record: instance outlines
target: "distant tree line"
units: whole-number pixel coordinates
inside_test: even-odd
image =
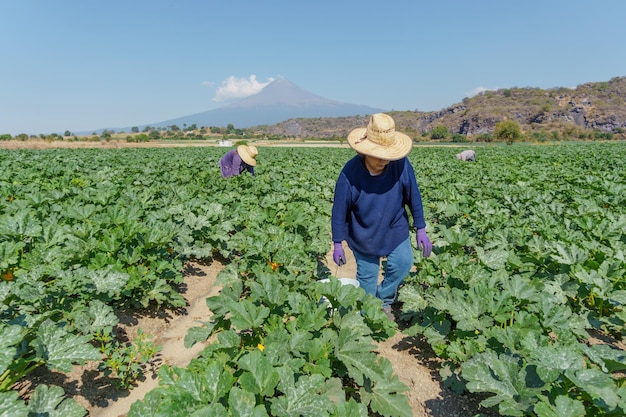
[[[182,128],[176,125],[161,127],[144,126],[140,133],[139,127],[132,127],[130,133],[104,129],[100,134],[93,132],[91,136],[78,137],[67,129],[62,136],[55,133],[44,135],[28,135],[23,133],[15,136],[8,134],[0,134],[0,141],[17,140],[23,141],[35,139],[51,141],[98,141],[125,140],[129,142],[145,142],[163,140],[192,140],[225,139],[246,140],[259,139],[266,140],[297,139],[332,140],[343,143],[345,138],[336,134],[329,137],[316,138],[312,137],[300,138],[289,135],[258,130],[237,128],[230,122],[226,127],[211,126],[198,128],[196,124],[188,126],[184,124]],[[415,128],[406,128],[402,130],[418,141],[431,141],[460,143],[473,142],[504,142],[511,143],[519,141],[532,141],[537,142],[565,140],[605,140],[626,139],[626,129],[618,128],[613,132],[592,131],[574,128],[564,131],[560,130],[523,132],[521,125],[516,120],[506,119],[495,124],[492,132],[481,133],[470,136],[458,133],[451,133],[446,125],[435,126],[432,130],[419,133]]]
[[[522,131],[521,125],[517,121],[511,120],[504,120],[495,124],[493,132],[474,135],[471,138],[465,135],[457,133],[451,134],[449,130],[446,126],[440,125],[435,127],[429,132],[423,132],[421,136],[423,140],[445,141],[450,140],[453,142],[505,142],[510,144],[519,141],[525,141],[542,142],[551,140],[555,141],[564,140],[607,140],[626,139],[626,129],[618,128],[614,132],[603,132],[598,130],[586,131],[575,130],[562,132],[558,131],[546,131],[544,132],[536,131],[526,134]]]

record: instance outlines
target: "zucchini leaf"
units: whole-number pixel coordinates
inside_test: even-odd
[[[71,372],[73,364],[83,364],[88,361],[101,359],[101,355],[97,348],[90,344],[91,336],[82,336],[70,333],[68,328],[62,324],[57,324],[47,318],[40,326],[37,331],[37,339],[33,342],[37,353],[38,357],[44,359],[48,367],[59,370],[63,372]]]

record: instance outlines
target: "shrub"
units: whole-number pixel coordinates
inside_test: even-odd
[[[450,134],[447,127],[445,126],[437,126],[432,130],[431,135],[431,139],[444,139],[450,136]]]
[[[478,135],[477,134],[476,141],[481,142],[492,142],[494,138],[492,134],[488,133],[482,133]]]
[[[150,139],[148,135],[144,133],[143,133],[131,136],[127,136],[127,142],[135,143],[144,142],[149,142]]]
[[[458,143],[470,142],[466,136],[462,134],[457,133],[452,135],[452,141]]]
[[[501,140],[505,140],[509,143],[519,140],[522,136],[521,129],[519,123],[513,120],[505,120],[496,124],[494,130],[494,134],[496,138]]]

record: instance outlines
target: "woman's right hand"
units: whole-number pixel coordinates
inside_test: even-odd
[[[345,255],[341,242],[336,242],[334,243],[333,256],[333,260],[338,266],[342,266],[346,263],[346,259]]]
[[[416,237],[418,249],[422,250],[423,257],[429,257],[432,251],[432,244],[424,228],[420,228],[422,229],[417,229]]]

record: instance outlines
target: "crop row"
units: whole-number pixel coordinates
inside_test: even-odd
[[[576,146],[528,146],[482,153],[479,163],[453,167],[444,175],[435,175],[442,167],[432,164],[421,178],[436,243],[435,254],[408,281],[401,294],[406,315],[415,325],[405,333],[423,335],[444,362],[441,373],[447,385],[459,391],[468,390],[489,395],[482,405],[497,407],[502,415],[560,416],[623,415],[626,410],[624,331],[626,295],[626,174],[622,162],[626,156],[625,144],[580,144]]]
[[[163,367],[160,372],[162,386],[132,407],[131,415],[180,413],[278,415],[365,415],[373,410],[382,415],[411,415],[402,393],[407,388],[394,377],[387,362],[372,353],[372,341],[386,338],[394,332],[377,307],[376,300],[352,289],[315,283],[331,273],[322,261],[329,247],[329,217],[335,178],[353,152],[347,149],[262,149],[256,175],[222,179],[216,164],[224,150],[217,148],[3,151],[0,169],[0,341],[0,405],[14,416],[51,407],[82,415],[78,407],[54,387],[38,386],[27,405],[11,390],[15,382],[41,365],[66,372],[75,363],[110,359],[111,349],[99,349],[96,340],[110,340],[120,310],[153,306],[173,308],[185,305],[179,290],[185,261],[220,256],[230,261],[220,278],[226,290],[207,302],[213,313],[212,320],[191,331],[186,340],[188,346],[216,334],[219,339],[186,369]],[[623,168],[626,146],[618,143],[547,146],[518,145],[480,148],[477,163],[462,163],[454,158],[455,149],[418,147],[410,154],[423,196],[429,233],[435,244],[435,256],[421,260],[401,291],[405,319],[412,325],[406,334],[423,336],[444,361],[442,376],[452,389],[486,393],[485,406],[497,406],[502,415],[573,416],[622,414],[625,408],[623,332],[625,293],[626,180]],[[335,310],[317,303],[322,294],[331,300]]]
[[[329,178],[312,178],[309,154],[291,154],[286,150],[267,151],[265,168],[260,167],[257,177],[245,176],[223,180],[216,165],[222,149],[170,149],[166,150],[66,150],[5,152],[0,180],[0,250],[3,254],[0,266],[4,279],[0,282],[2,350],[0,402],[12,415],[46,411],[45,407],[71,409],[75,416],[84,413],[56,387],[38,386],[27,405],[11,390],[15,383],[41,365],[63,372],[87,361],[102,361],[124,386],[132,385],[129,367],[123,367],[132,346],[121,346],[112,338],[120,311],[148,307],[173,308],[185,306],[179,289],[184,261],[219,256],[231,261],[224,275],[249,281],[263,271],[270,272],[277,278],[286,274],[296,297],[304,290],[293,285],[314,282],[329,275],[321,260],[328,248],[328,221],[333,181]],[[364,377],[354,364],[349,368],[359,384],[366,385],[363,400],[376,391],[376,380],[392,382],[389,363],[373,357],[370,331],[382,338],[394,332],[378,309],[367,307],[358,292],[350,296],[339,314],[330,315],[330,310],[318,305],[321,288],[309,306],[336,322],[345,313],[364,323],[357,329],[345,323],[352,337],[359,333],[360,351],[370,350]],[[365,403],[386,415],[406,415],[406,398],[392,390]],[[400,412],[384,412],[384,398],[400,400]],[[342,389],[343,380],[324,373],[323,384]],[[334,353],[350,361],[357,353]],[[395,391],[405,389],[405,385],[395,382]],[[362,310],[372,312],[365,317],[355,312]],[[352,401],[348,407],[367,408]],[[322,369],[335,369],[330,362]],[[240,329],[246,335],[251,329]],[[288,311],[281,305],[282,315]],[[320,376],[310,376],[319,382]]]

